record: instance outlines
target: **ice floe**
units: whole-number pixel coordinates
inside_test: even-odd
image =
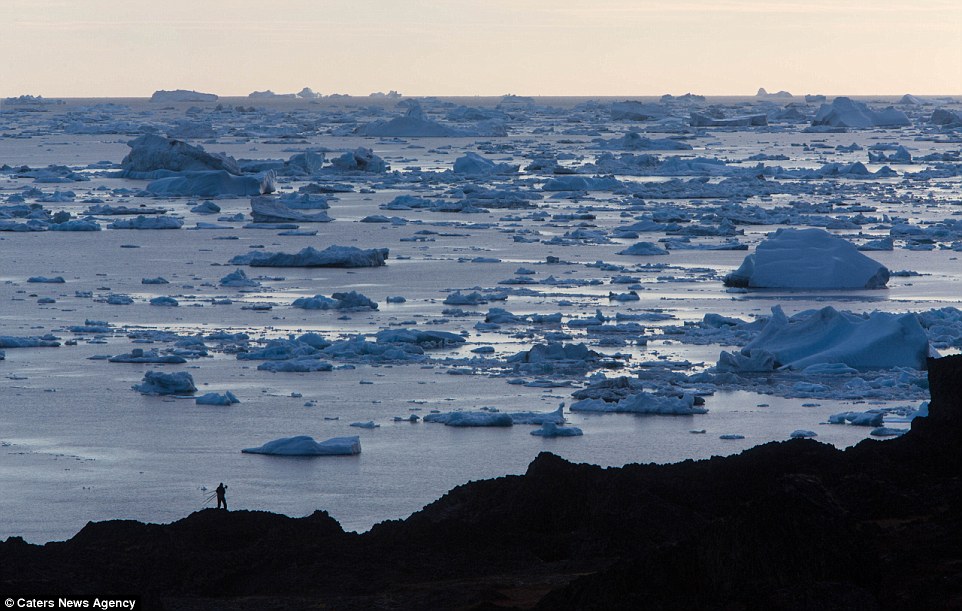
[[[262,454],[278,456],[343,456],[361,454],[361,449],[359,436],[338,437],[329,439],[318,443],[311,436],[296,436],[277,439],[254,448],[245,448],[241,452],[252,454]]]
[[[144,395],[183,395],[196,393],[197,389],[190,373],[186,372],[167,373],[158,371],[150,371],[145,374],[142,382],[131,387]]]

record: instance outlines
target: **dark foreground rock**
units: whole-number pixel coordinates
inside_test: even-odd
[[[299,520],[269,513],[202,511],[167,526],[121,521],[90,524],[69,541],[33,546],[13,537],[0,545],[0,592],[6,596],[139,594],[149,609],[664,609],[787,610],[962,609],[962,356],[930,360],[931,416],[914,420],[910,434],[888,441],[867,440],[845,451],[807,439],[770,443],[731,457],[667,465],[633,465],[609,469],[570,463],[544,452],[524,474],[462,485],[406,520],[381,523],[366,534],[345,533],[324,511]]]

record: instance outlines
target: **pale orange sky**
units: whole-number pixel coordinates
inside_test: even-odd
[[[193,89],[224,95],[246,95],[255,89],[294,93],[306,85],[321,93],[365,94],[393,89],[408,95],[654,95],[683,93],[753,95],[758,87],[801,94],[962,94],[962,0],[816,0],[804,1],[751,0],[277,0],[0,0],[0,96],[91,97],[148,96],[157,89]]]

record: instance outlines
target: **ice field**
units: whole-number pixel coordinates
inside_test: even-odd
[[[298,516],[325,508],[350,531],[407,515],[466,481],[520,473],[541,450],[599,465],[700,459],[807,433],[840,447],[904,431],[927,397],[925,355],[955,353],[962,345],[962,220],[962,100],[941,97],[843,98],[767,94],[741,98],[489,98],[321,97],[305,93],[215,99],[174,91],[148,99],[48,100],[23,96],[0,103],[0,539],[18,534],[33,543],[68,538],[92,519],[171,521],[198,509],[220,481],[227,483],[230,509],[262,509]],[[295,435],[324,440],[358,436],[360,454],[276,457],[240,452]],[[135,388],[153,371],[189,374],[196,389]],[[563,425],[584,433],[561,437],[531,435],[564,402]],[[196,403],[201,395],[230,392],[239,402],[224,405]]]

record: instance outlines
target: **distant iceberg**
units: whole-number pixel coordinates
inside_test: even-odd
[[[180,89],[176,90],[158,90],[153,93],[150,99],[151,102],[160,103],[191,102],[210,102],[218,100],[218,96],[214,94],[198,92],[193,90],[185,90]]]
[[[405,115],[387,120],[379,120],[358,127],[354,133],[361,136],[390,137],[434,137],[451,137],[502,136],[506,135],[506,129],[501,121],[494,119],[481,121],[475,129],[467,129],[450,127],[428,118],[418,102],[412,100]]]
[[[865,103],[856,101],[846,97],[836,97],[831,104],[823,104],[817,112],[812,122],[812,126],[825,126],[855,128],[890,127],[900,127],[912,125],[910,121],[904,112],[893,107],[888,107],[879,112],[868,107]]]

